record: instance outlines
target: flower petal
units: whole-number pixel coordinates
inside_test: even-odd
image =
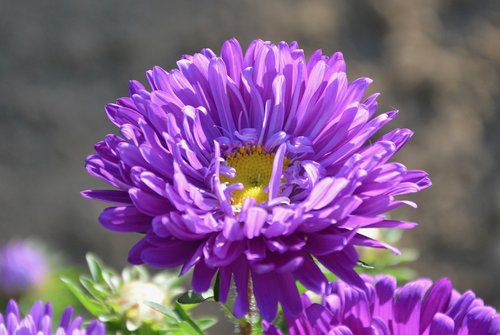
[[[104,210],[99,217],[100,223],[106,228],[113,231],[124,232],[144,232],[151,228],[151,222],[152,218],[138,211],[136,207],[132,206],[121,206],[119,207],[109,207]]]
[[[441,313],[437,313],[437,314],[433,316],[430,326],[429,335],[453,335],[454,333],[455,325],[453,319],[446,315]]]

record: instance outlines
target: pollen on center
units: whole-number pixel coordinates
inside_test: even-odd
[[[268,194],[264,189],[268,186],[272,173],[273,165],[275,154],[266,152],[262,146],[251,146],[247,147],[239,147],[238,150],[226,156],[226,161],[228,165],[236,170],[236,174],[234,178],[229,178],[221,174],[221,182],[234,183],[241,183],[245,187],[241,190],[235,190],[231,193],[232,197],[231,201],[232,205],[241,208],[245,198],[254,198],[258,204],[268,201]],[[289,161],[285,157],[283,169],[288,168]]]

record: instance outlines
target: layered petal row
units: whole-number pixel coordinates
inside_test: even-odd
[[[418,279],[398,288],[394,276],[378,275],[375,280],[371,277],[364,277],[368,290],[364,291],[355,290],[344,282],[339,280],[330,283],[322,297],[321,303],[312,303],[306,294],[302,296],[304,308],[300,316],[296,318],[288,318],[289,335],[382,335],[495,335],[500,334],[500,315],[491,307],[486,306],[471,290],[461,294],[453,289],[450,279],[444,278],[434,283],[428,279]],[[281,331],[271,324],[264,322],[265,335],[282,335]]]

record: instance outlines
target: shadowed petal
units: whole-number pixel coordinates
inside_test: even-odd
[[[99,218],[101,224],[108,229],[121,232],[144,232],[150,229],[152,218],[140,212],[133,206],[124,206],[120,207],[109,207],[103,211]]]
[[[449,304],[450,296],[451,298],[452,285],[450,280],[446,278],[442,278],[434,284],[427,294],[427,295],[422,306],[422,313],[420,323],[420,328],[423,332],[429,325],[434,315],[439,312],[441,313],[445,312]]]
[[[254,272],[252,272],[252,280],[256,302],[261,314],[262,318],[267,321],[272,321],[276,317],[277,309],[277,305],[279,298],[279,283],[277,275],[267,273],[263,274],[257,274]]]
[[[365,283],[357,273],[353,269],[355,263],[356,265],[358,258],[355,250],[351,247],[342,251],[323,256],[317,256],[318,261],[324,265],[328,269],[336,275],[347,283],[359,289],[364,290],[366,289]]]

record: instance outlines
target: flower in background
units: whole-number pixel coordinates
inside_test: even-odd
[[[427,279],[417,279],[397,289],[395,277],[384,275],[377,275],[375,281],[369,276],[363,277],[369,290],[363,291],[356,290],[340,280],[331,282],[328,286],[321,303],[312,303],[306,294],[302,296],[304,310],[298,318],[288,320],[289,335],[369,335],[373,334],[390,335],[450,335],[454,334],[473,335],[500,335],[500,315],[493,308],[486,306],[471,290],[461,294],[453,289],[450,280],[444,278],[434,283]],[[274,326],[264,323],[265,335],[278,335],[283,333]]]
[[[67,307],[62,314],[59,324],[53,333],[53,327],[52,308],[50,304],[39,301],[33,304],[29,313],[22,318],[18,306],[14,300],[10,300],[8,304],[4,315],[0,314],[0,334],[5,335],[48,335],[52,334],[63,335],[106,335],[105,327],[101,322],[94,320],[85,327],[82,327],[82,318],[78,316],[72,319],[73,311],[72,307]]]
[[[364,97],[371,80],[362,77],[349,83],[342,53],[325,56],[319,49],[307,60],[297,43],[272,43],[255,39],[244,53],[236,39],[230,39],[223,44],[220,57],[208,48],[194,55],[185,55],[177,62],[178,68],[170,71],[157,67],[147,72],[148,89],[135,80],[129,84],[130,97],[121,98],[106,107],[107,116],[121,130],[121,136],[109,135],[95,145],[96,154],[87,157],[86,166],[89,173],[114,186],[116,190],[91,190],[82,192],[83,196],[115,204],[103,211],[99,219],[103,226],[113,231],[143,233],[144,237],[130,250],[128,262],[166,268],[182,266],[181,276],[194,267],[192,286],[197,293],[208,290],[215,275],[219,300],[225,303],[233,280],[237,291],[233,312],[239,318],[249,310],[248,292],[250,283],[263,319],[273,320],[280,302],[287,315],[301,313],[301,301],[295,279],[317,293],[327,281],[315,260],[351,285],[364,289],[365,283],[354,270],[358,260],[354,246],[396,249],[357,232],[361,228],[412,228],[416,223],[387,219],[383,213],[403,205],[416,206],[411,201],[395,200],[396,196],[420,191],[430,185],[427,173],[387,161],[411,138],[412,130],[396,129],[375,140],[372,136],[397,115],[397,110],[375,116],[378,93]]]
[[[166,272],[160,272],[152,277],[144,267],[138,266],[128,267],[124,269],[120,275],[108,268],[103,266],[101,261],[91,254],[87,254],[87,262],[91,273],[91,277],[84,275],[79,276],[80,285],[66,278],[62,278],[67,286],[88,312],[106,324],[109,333],[126,334],[131,332],[141,334],[173,334],[177,335],[200,334],[215,323],[215,319],[209,318],[193,320],[183,307],[173,301],[184,291],[180,286],[181,281],[178,277]]]
[[[47,278],[49,271],[49,266],[47,258],[38,246],[34,243],[28,240],[13,240],[0,249],[0,296],[11,297],[16,297],[33,289],[41,286]]]
[[[125,284],[121,288],[119,296],[115,302],[121,307],[122,312],[129,321],[129,323],[134,325],[132,329],[138,327],[143,321],[162,322],[164,318],[163,314],[146,305],[145,302],[152,302],[158,304],[162,304],[167,302],[166,299],[167,293],[165,289],[161,289],[157,284],[143,280],[136,280]]]

